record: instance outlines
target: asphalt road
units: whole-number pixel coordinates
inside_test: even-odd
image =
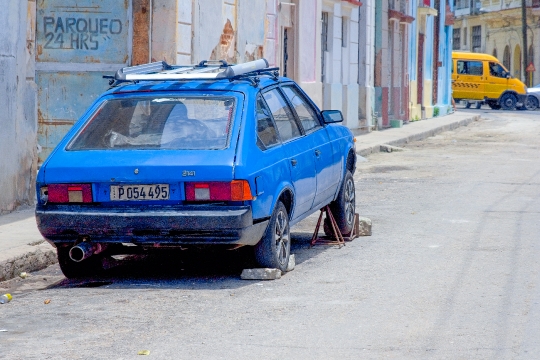
[[[0,306],[0,352],[2,359],[135,359],[139,350],[150,350],[149,359],[476,359],[540,359],[540,120],[538,112],[509,112],[480,110],[484,118],[465,127],[408,145],[402,152],[372,154],[366,162],[359,162],[356,177],[358,213],[373,220],[373,236],[356,239],[341,249],[325,246],[307,247],[317,217],[313,216],[292,229],[297,267],[278,281],[240,281],[241,268],[249,265],[241,251],[168,254],[124,260],[122,265],[110,269],[107,276],[75,282],[64,279],[56,266],[1,285],[15,295],[12,302]]]

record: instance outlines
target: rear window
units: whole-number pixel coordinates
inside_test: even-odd
[[[91,119],[68,146],[67,150],[73,150],[170,149],[186,150],[195,149],[214,150],[223,149],[228,146],[229,134],[233,118],[235,99],[231,97],[140,97],[107,100],[101,106],[91,117]]]

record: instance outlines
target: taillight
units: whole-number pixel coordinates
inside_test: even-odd
[[[47,186],[48,200],[49,203],[92,203],[92,191],[91,184],[50,184]]]
[[[234,180],[230,182],[189,182],[185,183],[186,197],[186,201],[244,201],[253,200],[253,198],[248,181],[244,180]]]

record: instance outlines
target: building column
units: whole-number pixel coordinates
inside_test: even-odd
[[[360,8],[359,31],[359,74],[358,78],[359,86],[359,115],[360,119],[365,119],[363,124],[366,129],[370,129],[374,124],[373,119],[375,116],[374,101],[375,97],[374,82],[374,61],[375,57],[374,53],[375,29],[375,11],[374,0],[365,0]]]
[[[313,0],[309,2],[303,1],[297,1],[298,36],[296,44],[297,44],[298,61],[296,65],[297,71],[297,82],[302,88],[319,107],[323,107],[323,85],[321,81],[320,71],[321,65],[321,44],[320,40],[321,28],[321,0]]]
[[[343,110],[343,92],[341,80],[342,61],[341,42],[341,29],[342,24],[341,22],[342,16],[340,3],[334,3],[328,14],[328,29],[327,42],[328,40],[327,50],[324,54],[325,70],[323,88],[323,109]]]

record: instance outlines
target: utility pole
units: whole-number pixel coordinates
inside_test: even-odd
[[[521,78],[525,80],[524,82],[527,83],[526,69],[528,64],[527,65],[528,59],[528,55],[527,32],[527,15],[526,0],[521,0],[522,14],[522,32],[523,44],[522,67],[522,71]]]

